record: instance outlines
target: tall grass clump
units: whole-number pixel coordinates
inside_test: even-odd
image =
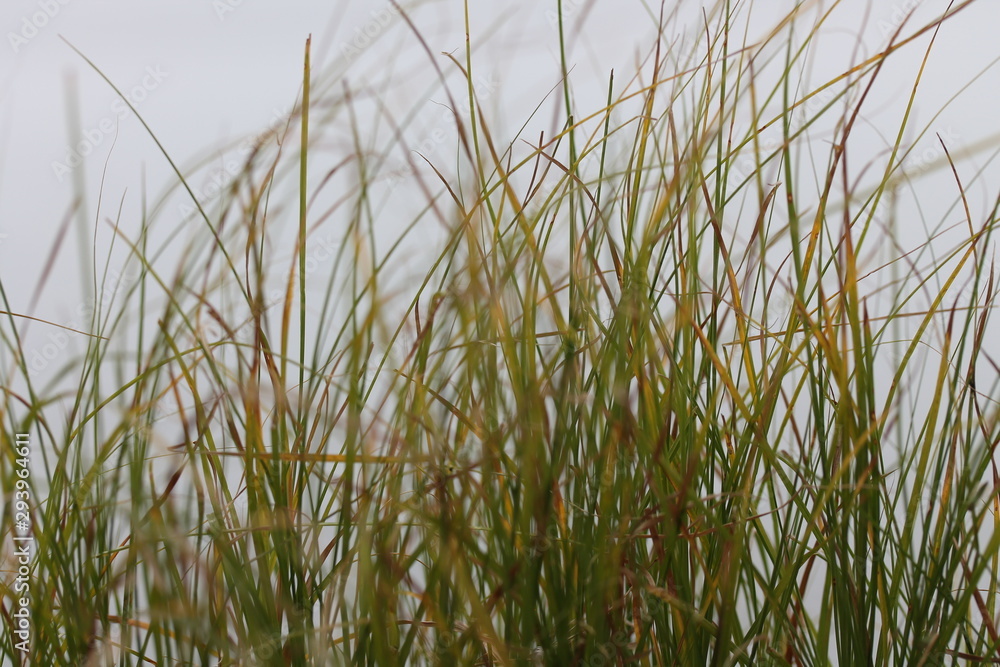
[[[814,44],[841,3],[801,3],[760,31],[752,3],[723,1],[693,12],[664,3],[633,73],[607,72],[601,103],[583,109],[568,46],[574,24],[558,2],[556,89],[511,130],[481,98],[473,39],[464,51],[439,55],[416,19],[398,7],[409,40],[424,52],[449,115],[445,149],[424,160],[410,149],[417,117],[393,115],[377,84],[359,86],[355,63],[313,73],[307,45],[300,101],[286,124],[254,141],[239,175],[212,201],[199,201],[189,181],[200,166],[176,166],[177,183],[133,222],[102,211],[93,224],[95,267],[85,331],[31,318],[31,297],[47,289],[0,282],[4,516],[3,653],[12,665],[233,665],[935,665],[995,662],[1000,648],[997,366],[988,350],[996,292],[992,240],[1000,198],[979,208],[966,193],[979,178],[946,142],[923,178],[947,189],[948,209],[916,237],[899,213],[922,189],[905,162],[914,137],[934,132],[913,123],[912,107],[939,31],[976,2],[942,4],[940,19],[924,26],[902,22],[873,55],[859,51],[842,71],[816,78]],[[14,433],[31,434],[31,653],[17,650],[13,498],[18,486]],[[866,116],[899,60],[911,75],[884,145],[873,147]],[[71,342],[46,375],[33,372],[32,353],[51,330]],[[407,155],[406,170],[391,170],[396,155]]]

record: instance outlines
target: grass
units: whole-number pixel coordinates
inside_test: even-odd
[[[607,72],[607,105],[577,108],[566,7],[559,6],[560,87],[518,131],[504,131],[477,94],[475,53],[437,55],[409,14],[400,14],[413,41],[425,49],[449,108],[454,157],[421,160],[406,149],[414,117],[393,117],[375,89],[357,89],[312,71],[307,41],[302,96],[288,125],[254,143],[241,172],[215,201],[197,201],[184,168],[165,199],[145,203],[142,221],[100,222],[93,234],[95,300],[82,333],[33,319],[18,286],[1,282],[0,359],[4,567],[2,652],[12,664],[379,665],[931,665],[997,663],[1000,565],[997,364],[987,351],[996,292],[992,243],[1000,197],[977,212],[966,192],[978,178],[946,143],[927,174],[952,192],[952,206],[913,248],[899,217],[900,202],[921,188],[906,170],[915,98],[938,31],[975,2],[966,0],[926,27],[903,22],[878,52],[834,77],[811,82],[815,43],[840,3],[803,4],[758,37],[747,27],[753,4],[718,1],[674,43],[666,37],[681,15],[660,8],[660,32],[631,76]],[[31,657],[17,651],[13,500],[29,487],[35,554],[30,567]],[[864,115],[898,59],[916,66],[885,151],[865,152]],[[68,342],[43,381],[29,364],[48,332]],[[16,433],[31,435],[31,485],[19,485]],[[163,221],[180,197],[192,208],[182,228]],[[402,149],[414,165],[405,177],[383,178]],[[525,135],[545,111],[559,119],[539,137]],[[404,221],[395,239],[374,230],[386,217]],[[316,240],[335,232],[336,248]]]

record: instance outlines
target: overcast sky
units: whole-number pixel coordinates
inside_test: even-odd
[[[142,0],[4,0],[0,5],[0,267],[0,274],[16,306],[24,306],[55,236],[72,204],[76,179],[84,183],[92,215],[102,195],[102,214],[111,215],[123,200],[126,213],[135,217],[143,184],[153,197],[174,182],[171,169],[149,136],[105,81],[69,45],[94,62],[131,100],[176,162],[184,168],[226,143],[257,133],[292,109],[300,86],[305,37],[312,33],[317,72],[345,56],[353,61],[347,75],[356,87],[392,68],[398,79],[388,100],[404,115],[410,107],[442,102],[428,87],[430,79],[405,74],[431,72],[421,46],[388,3],[330,0]],[[991,66],[1000,55],[1000,2],[981,0],[942,31],[915,110],[915,128],[931,128],[919,151],[940,158],[936,134],[945,138],[971,174],[988,163],[994,144],[982,143],[996,132],[1000,72]],[[488,104],[504,110],[514,127],[559,82],[553,14],[557,1],[513,0],[501,2],[470,2],[473,39]],[[581,106],[596,106],[603,97],[609,72],[629,73],[654,36],[654,24],[644,3],[630,0],[564,1],[571,32],[571,58]],[[857,46],[862,54],[875,54],[910,8],[916,10],[912,26],[925,23],[949,4],[943,0],[880,2],[845,0],[819,42],[828,51],[817,58],[816,72],[835,74]],[[461,52],[464,47],[463,3],[456,0],[407,4],[433,52]],[[877,151],[879,133],[890,128],[908,91],[926,39],[915,45],[892,73],[899,81],[879,88],[866,129]],[[755,26],[762,30],[795,3],[769,0],[754,7]],[[75,280],[76,235],[69,235],[59,257],[64,282]],[[69,290],[54,290],[38,311],[57,317]],[[940,178],[925,191],[943,203],[955,194]],[[976,190],[974,203],[981,212],[996,185]],[[700,4],[688,1],[684,8],[691,21],[699,16]],[[213,187],[205,175],[193,182],[199,194]],[[84,144],[71,144],[71,127],[75,124]],[[882,113],[887,120],[884,128],[877,128]]]

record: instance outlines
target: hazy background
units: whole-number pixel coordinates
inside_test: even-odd
[[[415,118],[406,125],[407,144],[446,163],[455,147],[434,131],[446,123],[447,102],[423,47],[390,3],[293,0],[282,3],[234,0],[5,0],[0,6],[0,274],[14,310],[27,313],[45,261],[71,211],[79,212],[58,252],[54,274],[32,314],[73,326],[82,292],[79,261],[83,236],[117,218],[125,231],[138,229],[144,196],[152,203],[178,181],[146,130],[101,77],[66,42],[75,46],[127,94],[201,198],[207,201],[231,180],[232,165],[248,150],[238,142],[286,121],[300,91],[304,40],[312,33],[316,89],[370,90],[397,119]],[[974,217],[986,215],[1000,181],[994,158],[1000,101],[1000,72],[992,66],[1000,55],[1000,3],[982,0],[942,29],[913,111],[910,142],[917,144],[906,168],[913,179],[899,206],[909,217],[904,230],[911,245],[921,245],[941,223],[958,226],[962,221],[951,171],[930,168],[944,158],[937,136],[944,138],[968,186]],[[560,82],[555,0],[469,3],[477,69],[474,80],[481,102],[496,126],[513,135]],[[596,110],[602,106],[611,69],[623,87],[655,42],[656,18],[645,3],[629,0],[564,2],[577,107]],[[877,2],[846,0],[838,5],[810,60],[812,71],[801,95],[857,61],[878,53],[909,11],[915,10],[906,32],[928,22],[949,5],[943,0]],[[892,60],[867,105],[854,135],[873,157],[884,154],[887,141],[892,141],[930,34]],[[436,62],[456,85],[456,69],[440,52],[464,59],[465,31],[462,2],[443,0],[403,5],[421,31]],[[395,234],[391,211],[406,209],[406,153],[397,149],[388,170],[397,177],[387,192],[385,235]],[[752,6],[749,33],[762,35],[796,3],[772,0]],[[675,48],[684,48],[682,28],[697,36],[702,2],[685,2],[672,26]],[[156,211],[158,226],[184,225],[184,202],[176,197]],[[523,136],[535,140],[541,130],[552,131],[551,114],[540,114],[527,123]],[[109,235],[98,232],[98,262]],[[371,135],[385,139],[391,132],[383,125]],[[341,147],[334,142],[327,146],[330,161]],[[80,207],[72,205],[80,188],[86,195]],[[851,156],[856,169],[864,155]],[[44,329],[31,329],[44,342]]]

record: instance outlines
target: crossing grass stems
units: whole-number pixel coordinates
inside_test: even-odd
[[[963,231],[946,251],[931,252],[932,239],[907,254],[881,239],[894,238],[912,104],[937,35],[970,0],[921,27],[902,20],[880,50],[832,79],[808,79],[809,50],[840,3],[800,4],[761,37],[748,34],[749,3],[717,1],[690,31],[664,2],[644,58],[631,76],[607,72],[607,105],[578,108],[564,9],[557,6],[560,65],[555,125],[538,137],[504,132],[475,93],[479,63],[469,42],[465,54],[438,55],[408,11],[398,6],[397,30],[426,52],[453,117],[453,159],[417,160],[403,187],[408,224],[388,245],[374,230],[383,215],[379,170],[396,163],[410,125],[381,109],[394,140],[377,150],[360,111],[365,92],[344,85],[342,72],[313,72],[307,49],[302,94],[280,141],[259,141],[211,208],[199,204],[181,168],[171,195],[192,203],[192,218],[160,248],[158,213],[176,208],[151,205],[133,234],[119,221],[110,231],[111,246],[126,250],[130,280],[80,328],[44,383],[30,368],[31,344],[50,326],[13,309],[15,285],[0,283],[3,447],[0,480],[6,499],[15,487],[12,434],[32,433],[35,539],[30,655],[16,651],[12,632],[1,633],[0,652],[19,664],[887,665],[996,662],[1000,531],[994,446],[998,438],[997,367],[985,350],[996,292],[991,247],[997,210],[973,211],[965,193],[971,179],[946,144],[932,175],[950,184]],[[863,161],[854,133],[887,63],[916,54],[922,60],[887,150]],[[306,271],[311,241],[332,231],[341,238],[326,245],[327,271]],[[327,174],[320,147],[331,127],[350,148]],[[401,258],[417,236],[427,262],[417,270]],[[94,294],[114,271],[110,253],[93,274]],[[291,236],[280,231],[285,210],[299,222]],[[5,554],[13,529],[9,511],[2,518]],[[2,608],[11,610],[14,593],[6,580]],[[666,34],[695,36],[669,44]]]

